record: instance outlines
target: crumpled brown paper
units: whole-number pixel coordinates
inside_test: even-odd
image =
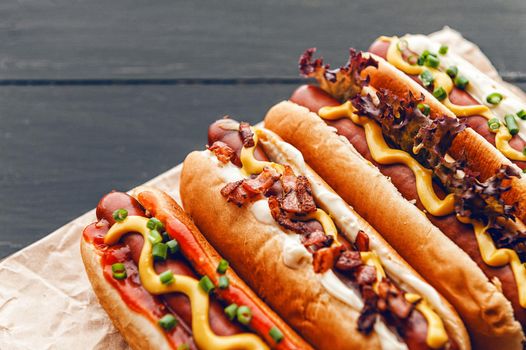
[[[35,349],[128,349],[127,345],[114,327],[94,295],[84,270],[79,247],[81,234],[84,227],[95,221],[95,214],[92,210],[60,228],[43,239],[3,260],[0,264],[0,350]],[[466,40],[457,32],[446,27],[442,30],[432,34],[432,37],[447,45],[491,77],[500,81],[497,71],[476,45]],[[179,190],[178,192],[181,164],[146,183],[168,192],[180,203]],[[518,88],[512,87],[516,94],[526,99],[526,95]]]

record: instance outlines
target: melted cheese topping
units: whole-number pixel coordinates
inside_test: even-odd
[[[508,264],[510,264],[517,285],[519,302],[522,308],[526,308],[526,268],[521,262],[517,254],[514,250],[505,248],[497,249],[491,236],[487,231],[487,226],[485,226],[479,221],[457,216],[458,220],[464,223],[473,225],[476,238],[483,261],[490,266],[499,267]]]
[[[511,135],[502,120],[504,118],[498,118],[496,114],[487,106],[482,104],[478,105],[461,106],[454,104],[447,97],[440,101],[458,117],[465,117],[479,115],[486,117],[488,119],[496,118],[501,120],[501,126],[496,132],[496,148],[509,159],[522,161],[526,161],[526,155],[510,146],[509,142]],[[419,75],[425,70],[429,70],[434,78],[434,86],[444,88],[448,97],[454,86],[452,79],[446,73],[434,68],[410,64],[403,58],[402,53],[398,48],[400,38],[394,37],[392,38],[382,38],[391,42],[387,54],[387,61],[392,64],[397,68],[407,74],[414,75]],[[519,111],[520,108],[511,112],[513,114]]]
[[[429,330],[426,338],[426,342],[431,348],[438,349],[444,346],[448,340],[448,336],[444,328],[442,320],[438,316],[432,309],[428,302],[424,299],[422,299],[419,295],[410,293],[405,293],[405,299],[411,303],[416,303],[415,308],[420,311],[427,321]]]
[[[209,294],[199,287],[199,281],[193,278],[182,275],[175,275],[175,281],[169,284],[163,284],[160,280],[159,275],[155,272],[152,251],[152,245],[149,239],[149,230],[147,227],[148,218],[137,216],[129,216],[122,222],[115,223],[108,232],[104,239],[105,244],[111,245],[117,243],[124,234],[131,232],[136,232],[141,234],[145,238],[139,261],[139,274],[142,285],[149,292],[156,295],[178,292],[183,293],[189,298],[191,304],[193,337],[197,345],[201,349],[219,349],[226,350],[230,349],[265,350],[270,348],[257,336],[253,334],[241,334],[230,336],[217,336],[210,327],[209,318],[209,307],[210,301]]]
[[[318,113],[324,119],[332,120],[344,117],[348,117],[355,123],[364,127],[367,143],[373,159],[380,164],[391,164],[400,163],[409,167],[414,173],[416,182],[417,192],[424,207],[428,212],[435,216],[441,216],[449,214],[454,211],[454,198],[452,193],[441,200],[436,194],[432,185],[432,171],[424,167],[407,152],[390,148],[383,137],[381,128],[375,121],[365,117],[361,117],[356,114],[353,105],[348,101],[342,105],[333,107],[323,107]]]
[[[325,235],[329,236],[333,236],[335,245],[342,245],[338,240],[338,233],[335,225],[333,221],[329,215],[323,210],[319,208],[314,212],[310,213],[305,216],[297,217],[297,219],[302,220],[311,220],[313,219],[317,221],[322,225]]]
[[[242,170],[243,175],[248,176],[261,173],[266,166],[272,167],[280,173],[283,173],[284,167],[280,165],[273,162],[260,161],[255,158],[254,155],[255,150],[258,144],[259,138],[258,133],[258,129],[252,128],[253,134],[254,146],[248,148],[244,146],[241,151],[240,159],[242,164]]]

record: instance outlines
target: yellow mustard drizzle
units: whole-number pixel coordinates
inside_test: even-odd
[[[373,288],[376,293],[378,293],[378,285],[381,280],[386,276],[385,272],[382,266],[379,258],[375,251],[368,251],[366,252],[360,252],[360,255],[363,263],[367,265],[375,267],[376,273],[376,281],[373,285]]]
[[[432,309],[429,303],[419,295],[411,293],[406,293],[405,296],[406,300],[414,305],[416,302],[415,308],[423,315],[426,320],[428,324],[428,331],[426,339],[426,343],[432,348],[437,349],[441,348],[445,345],[448,340],[448,336],[441,319]]]
[[[220,349],[225,350],[230,349],[265,350],[269,348],[259,337],[253,334],[241,334],[230,336],[217,336],[210,327],[209,320],[209,306],[210,302],[208,293],[199,287],[199,283],[196,279],[182,275],[175,275],[175,281],[169,284],[163,284],[160,280],[159,275],[155,272],[152,251],[152,244],[148,238],[149,234],[149,230],[147,227],[148,218],[137,216],[129,216],[124,221],[115,223],[108,232],[104,240],[105,244],[111,245],[117,243],[124,234],[131,232],[136,232],[141,234],[145,238],[139,261],[139,274],[142,285],[149,292],[155,295],[178,292],[184,293],[190,299],[192,316],[192,325],[193,337],[197,345],[201,349]]]
[[[514,250],[505,248],[497,249],[492,238],[488,232],[487,234],[487,227],[479,221],[470,219],[466,217],[457,216],[458,220],[464,223],[473,225],[475,235],[483,261],[490,266],[499,267],[509,263],[511,267],[518,289],[518,297],[521,307],[526,308],[526,268],[519,258],[517,254]]]
[[[281,165],[273,162],[259,161],[254,157],[254,153],[258,143],[259,139],[258,134],[259,130],[255,128],[251,128],[253,133],[254,146],[248,148],[244,147],[242,148],[240,158],[242,165],[241,171],[244,176],[249,176],[253,174],[257,174],[261,173],[266,166],[272,167],[280,173],[282,174],[285,168]]]
[[[429,70],[433,75],[436,87],[443,87],[448,96],[454,87],[452,79],[445,73],[439,70],[429,67],[425,67],[417,65],[412,65],[403,59],[402,54],[398,48],[399,38],[393,37],[390,41],[390,45],[387,54],[387,61],[399,69],[407,74],[414,75],[419,75],[425,70]],[[512,160],[526,161],[526,155],[510,146],[509,141],[512,136],[505,125],[501,122],[501,126],[496,132],[496,147],[503,155]],[[484,105],[474,105],[464,106],[453,104],[447,97],[441,102],[458,117],[465,117],[477,115],[483,116],[488,120],[496,117],[489,107]]]
[[[317,221],[322,225],[325,235],[334,237],[334,243],[338,246],[342,244],[338,240],[338,233],[334,223],[329,214],[328,214],[323,210],[318,207],[315,212],[310,213],[305,216],[298,216],[297,219],[304,221],[313,219]]]
[[[383,137],[381,128],[375,121],[365,117],[361,117],[356,114],[350,101],[348,101],[339,106],[329,107],[324,107],[317,112],[323,119],[332,120],[344,117],[348,117],[356,124],[361,125],[364,129],[368,146],[372,157],[375,161],[381,164],[389,164],[402,163],[411,169],[415,176],[417,191],[420,199],[425,209],[434,216],[441,216],[449,214],[454,211],[454,199],[453,194],[447,195],[444,199],[440,199],[436,194],[432,185],[432,171],[424,167],[411,156],[407,152],[390,148],[385,141]]]

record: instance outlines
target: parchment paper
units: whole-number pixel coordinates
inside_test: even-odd
[[[98,302],[87,279],[82,262],[79,248],[81,233],[84,227],[95,221],[95,214],[92,210],[60,228],[43,239],[20,251],[0,262],[0,350],[35,349],[128,349],[127,345],[113,326]],[[430,35],[448,46],[491,77],[500,81],[500,77],[491,63],[476,45],[466,40],[457,32],[447,27]],[[168,192],[179,202],[179,181],[181,164],[146,183]],[[526,98],[525,94],[518,88],[511,86],[517,95]]]

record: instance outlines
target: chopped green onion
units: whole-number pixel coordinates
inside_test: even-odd
[[[430,113],[430,106],[424,103],[419,103],[417,106],[417,107],[424,115],[428,116]]]
[[[525,168],[521,171],[524,173],[526,173],[526,168]]]
[[[175,254],[179,251],[179,244],[177,240],[173,239],[166,243],[166,247],[167,246],[170,253],[170,254],[174,255]]]
[[[422,82],[423,86],[427,88],[428,87],[432,85],[434,81],[434,79],[433,75],[429,70],[425,69],[419,76],[419,77]]]
[[[153,217],[149,219],[147,223],[147,228],[151,230],[156,230],[160,232],[161,232],[164,230],[164,226],[161,221],[154,217]]]
[[[166,285],[173,283],[175,280],[173,273],[171,270],[167,270],[159,275],[159,276],[161,283],[165,284]]]
[[[519,127],[515,118],[513,114],[506,114],[504,120],[505,118],[505,123],[511,135],[516,135],[519,131]]]
[[[448,50],[448,46],[446,45],[441,45],[441,48],[440,46],[438,53],[439,51],[439,54],[443,55],[447,54]]]
[[[240,306],[237,310],[236,316],[237,314],[237,319],[240,323],[244,325],[248,325],[250,322],[252,318],[252,313],[249,307],[245,306]]]
[[[499,129],[500,127],[500,122],[498,118],[493,118],[489,120],[488,121],[488,126],[490,130],[494,131]]]
[[[162,237],[160,233],[156,230],[151,230],[149,234],[148,238],[152,244],[153,245],[157,244],[162,242]]]
[[[526,120],[526,110],[523,109],[521,110],[516,113],[519,118],[523,120]]]
[[[199,286],[207,293],[210,293],[215,287],[213,283],[207,275],[203,276],[199,282]]]
[[[231,304],[225,308],[224,307],[224,311],[229,320],[231,320],[232,321],[235,317],[237,313],[238,305],[234,303],[232,304]]]
[[[454,80],[454,83],[457,88],[464,90],[468,84],[469,82],[469,80],[463,76],[462,75],[458,75]]]
[[[122,280],[127,278],[127,273],[125,267],[123,263],[114,263],[116,264],[112,264],[112,274],[114,278],[118,280]]]
[[[190,348],[188,344],[184,343],[182,344],[177,347],[177,350],[189,350]]]
[[[176,318],[171,314],[167,314],[161,318],[158,323],[164,329],[168,331],[172,330],[177,324],[178,322]]]
[[[113,264],[112,265],[112,272],[120,272],[125,271],[125,267],[123,263],[115,263]]]
[[[113,212],[113,218],[116,222],[120,222],[124,221],[127,217],[128,215],[128,211],[125,209],[118,209]]]
[[[524,156],[525,154],[526,156],[526,147],[524,147],[522,152]],[[526,169],[526,168],[525,167],[525,169]]]
[[[171,238],[167,232],[164,232],[161,234],[164,242],[167,242],[171,240]]]
[[[419,56],[417,60],[417,64],[420,66],[423,66],[425,62],[425,58],[421,56]]]
[[[220,276],[219,279],[218,283],[218,287],[221,289],[225,289],[228,288],[229,284],[229,280],[227,276]]]
[[[503,98],[503,95],[497,92],[495,92],[487,96],[486,101],[491,104],[496,105],[500,103]]]
[[[162,243],[158,243],[154,245],[153,244],[152,254],[154,258],[155,261],[165,261],[167,257],[168,248],[166,244]]]
[[[406,39],[400,39],[397,43],[397,49],[401,52],[408,48],[408,43]]]
[[[428,50],[424,50],[421,55],[421,58],[422,56],[425,60],[429,55],[432,55],[432,53]]]
[[[283,340],[284,336],[282,332],[275,326],[271,328],[269,332],[270,337],[277,343],[281,342]]]
[[[447,68],[446,72],[451,78],[455,78],[457,76],[458,72],[458,68],[455,66],[451,66]]]
[[[436,68],[438,67],[440,63],[439,59],[435,56],[430,54],[430,55],[427,56],[425,60],[425,65],[429,67]]]
[[[229,262],[227,260],[223,259],[222,258],[218,265],[217,270],[218,273],[223,274],[225,273],[229,266]]]
[[[435,88],[433,92],[433,96],[439,100],[442,100],[446,98],[447,96],[447,94],[443,87],[437,87],[439,88]]]

